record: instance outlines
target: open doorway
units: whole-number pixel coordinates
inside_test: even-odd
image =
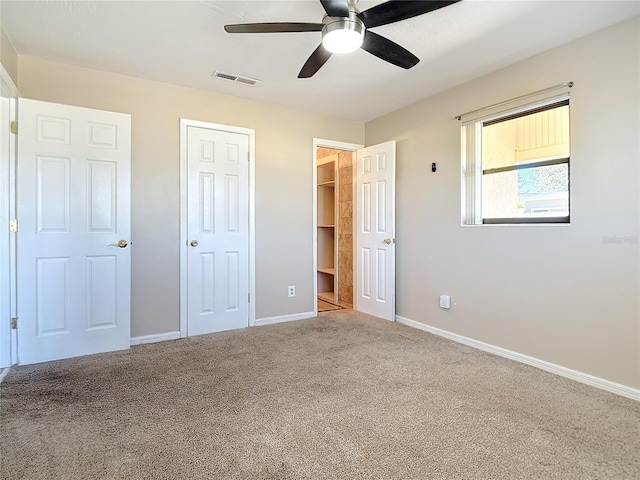
[[[341,308],[346,307],[381,318],[393,321],[395,317],[395,182],[396,142],[390,141],[365,148],[359,145],[314,139],[313,168],[313,252],[314,291],[318,299]]]
[[[327,141],[314,141],[314,175],[315,217],[315,279],[317,296],[316,303],[317,312],[332,311],[353,308],[354,294],[354,182],[355,151],[361,146]]]

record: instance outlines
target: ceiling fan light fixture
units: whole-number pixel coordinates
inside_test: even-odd
[[[408,50],[388,39],[369,30],[370,28],[391,24],[419,16],[461,1],[457,0],[420,1],[376,0],[376,5],[364,10],[358,9],[358,0],[320,0],[321,6],[326,13],[323,17],[321,23],[301,22],[269,22],[225,25],[224,29],[229,33],[259,33],[322,32],[322,42],[307,59],[297,77],[303,79],[313,77],[334,53],[348,53],[360,48],[388,63],[404,69],[409,69],[415,66],[420,60]]]
[[[361,47],[364,39],[364,24],[359,19],[353,20],[349,18],[340,18],[324,26],[322,32],[322,44],[326,50],[332,53],[347,53],[352,52]]]

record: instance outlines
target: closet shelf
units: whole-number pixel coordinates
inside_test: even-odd
[[[318,268],[318,272],[327,274],[331,275],[335,275],[335,268]]]
[[[317,160],[317,165],[318,167],[331,165],[336,163],[335,162],[335,155],[331,155]]]
[[[317,265],[324,268],[316,268],[318,298],[333,303],[337,298],[337,274],[338,268],[336,255],[337,251],[336,240],[336,233],[338,198],[338,190],[340,186],[338,179],[338,153],[333,154],[317,159],[316,181],[317,207],[316,217],[317,221]]]
[[[318,298],[325,301],[332,303],[336,302],[335,293],[333,292],[318,292]]]

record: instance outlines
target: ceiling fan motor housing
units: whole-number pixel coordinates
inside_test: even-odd
[[[349,17],[331,17],[327,16],[323,19],[322,38],[322,45],[329,51],[333,53],[348,53],[356,50],[361,47],[364,39],[365,29],[364,23],[358,18],[353,10],[350,10]]]

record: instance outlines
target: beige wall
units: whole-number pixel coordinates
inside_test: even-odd
[[[251,128],[256,132],[256,317],[261,318],[313,311],[312,212],[313,137],[355,143],[363,143],[364,124],[313,115],[264,103],[48,62],[33,58],[20,56],[19,88],[23,97],[65,104],[130,113],[132,120],[132,337],[179,330],[179,117]],[[296,298],[287,298],[287,285],[296,285]]]
[[[0,62],[16,85],[18,85],[18,56],[13,44],[7,35],[3,27],[0,24]]]
[[[640,205],[639,85],[640,21],[635,18],[453,89],[365,124],[366,146],[394,139],[397,143],[397,314],[406,318],[636,388],[640,386],[640,265],[638,244]],[[575,81],[571,94],[572,157],[571,166],[571,226],[460,226],[460,126],[454,115],[567,81]],[[449,312],[438,308],[438,295],[449,294],[454,304]],[[430,173],[430,163],[438,162],[438,173]]]

